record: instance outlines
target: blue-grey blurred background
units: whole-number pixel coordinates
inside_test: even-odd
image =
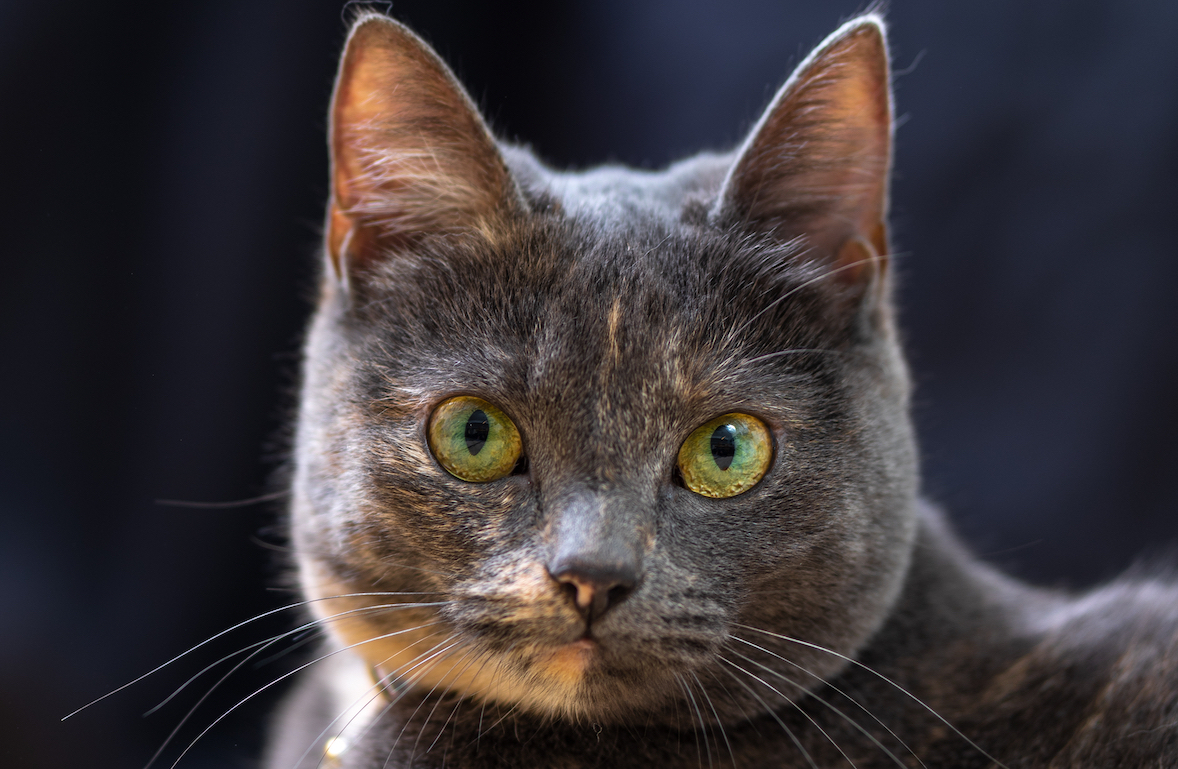
[[[300,335],[316,273],[315,250],[326,185],[324,111],[347,14],[338,0],[2,1],[0,15],[0,560],[0,766],[23,767],[141,767],[217,677],[202,679],[154,716],[139,715],[214,659],[293,625],[290,615],[244,630],[61,724],[60,716],[234,623],[293,599],[283,575],[279,503],[226,508],[175,507],[155,501],[226,502],[264,495],[282,448]],[[1047,584],[1083,587],[1111,577],[1144,554],[1163,557],[1178,537],[1178,88],[1178,3],[1154,2],[892,0],[890,12],[899,119],[893,217],[904,324],[912,355],[928,494],[946,506],[973,548],[1020,576]],[[861,5],[858,0],[497,3],[397,0],[390,10],[438,47],[503,136],[528,142],[552,164],[582,167],[611,160],[655,168],[702,148],[734,145],[800,56]],[[210,729],[180,767],[249,767],[279,683]],[[182,725],[162,767],[224,711],[291,668],[297,655],[240,670]]]

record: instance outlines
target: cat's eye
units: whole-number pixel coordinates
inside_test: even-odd
[[[488,401],[472,396],[458,396],[442,402],[431,415],[427,431],[429,446],[438,462],[450,473],[459,479],[472,482],[489,482],[510,474],[519,461],[522,449],[522,442],[516,426],[506,414]]]
[[[685,440],[678,454],[678,467],[685,486],[692,491],[711,498],[724,498],[736,496],[750,489],[758,483],[768,470],[772,457],[772,443],[768,428],[761,420],[746,414],[729,413],[712,420],[699,427]]]

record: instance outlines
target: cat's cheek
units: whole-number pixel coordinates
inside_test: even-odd
[[[339,649],[348,651],[362,659],[369,669],[382,672],[408,670],[447,643],[446,633],[437,620],[436,611],[431,606],[418,606],[414,603],[433,603],[421,598],[437,598],[438,594],[402,594],[398,591],[385,592],[373,589],[371,585],[357,584],[339,578],[321,564],[304,558],[299,567],[312,613]]]

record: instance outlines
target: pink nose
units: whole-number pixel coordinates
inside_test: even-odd
[[[624,600],[633,590],[637,582],[637,575],[630,570],[605,568],[576,561],[561,562],[549,571],[554,579],[566,586],[569,594],[577,608],[585,615],[587,621],[591,622],[599,617],[608,609]]]

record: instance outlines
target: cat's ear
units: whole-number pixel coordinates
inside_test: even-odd
[[[785,241],[803,237],[810,255],[828,262],[836,272],[832,277],[848,283],[862,283],[881,272],[888,252],[887,217],[892,128],[892,110],[886,37],[882,19],[872,13],[844,24],[802,62],[776,96],[737,154],[711,216],[722,225],[748,226]]]
[[[491,240],[520,204],[520,194],[484,121],[448,68],[420,38],[395,21],[375,14],[365,14],[356,21],[349,35],[334,88],[330,114],[331,191],[325,244],[334,274],[346,282],[350,272],[408,248],[425,235],[448,233],[473,233]]]

